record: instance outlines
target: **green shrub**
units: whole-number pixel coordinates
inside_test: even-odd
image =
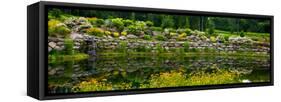
[[[187,28],[186,27],[185,32],[188,36],[191,35],[191,29]]]
[[[104,25],[107,27],[111,28],[113,25],[111,20],[110,19],[106,19],[104,22]]]
[[[171,32],[170,31],[170,36],[174,36],[178,34],[177,33]]]
[[[69,35],[71,32],[71,30],[67,28],[64,24],[57,20],[51,19],[53,20],[48,21],[48,34],[51,36],[56,36],[60,35],[64,37],[69,36]]]
[[[114,32],[113,35],[115,37],[119,37],[119,33],[118,32]]]
[[[151,30],[156,31],[161,31],[164,30],[160,27],[151,27]]]
[[[156,34],[155,38],[160,41],[166,41],[168,39],[163,35],[159,35],[161,34],[157,35]]]
[[[97,26],[99,26],[99,27],[105,23],[106,22],[102,19],[97,19],[96,22]]]
[[[129,26],[128,27],[128,31],[127,32],[131,34],[137,35],[138,32],[139,34],[139,32],[136,26],[132,25],[131,25]]]
[[[144,39],[147,40],[151,40],[152,39],[150,35],[144,35]]]
[[[181,33],[183,34],[178,35],[178,40],[184,40],[182,39],[186,38],[187,34],[185,33]]]
[[[149,21],[147,21],[145,22],[148,27],[152,27],[154,25],[153,22]]]
[[[210,39],[211,42],[215,43],[216,42],[216,38],[213,36],[211,36]]]
[[[90,35],[99,36],[97,37],[102,37],[104,35],[104,31],[102,29],[96,28],[89,28],[91,29],[87,29],[86,33]]]
[[[128,34],[126,33],[128,32],[124,31],[120,33],[122,34],[120,35],[126,36]]]
[[[124,23],[121,21],[124,19],[120,18],[114,18],[116,19],[111,19],[112,25],[118,29],[118,31],[123,31],[124,27]]]
[[[104,34],[107,35],[111,35],[111,32],[109,31],[105,31]]]
[[[127,27],[133,24],[134,22],[132,20],[126,19],[127,20],[123,20],[124,26]]]
[[[225,35],[224,38],[225,41],[229,41],[229,39],[230,35]]]
[[[215,33],[214,28],[211,28],[207,29],[208,34],[211,35]]]
[[[244,37],[245,35],[244,31],[241,31],[240,33],[240,37]]]
[[[97,18],[95,17],[91,17],[93,18],[87,18],[88,22],[90,22],[92,26],[98,26],[96,24]]]
[[[170,28],[174,27],[175,24],[173,19],[172,16],[166,15],[168,16],[164,15],[162,20],[161,21],[161,27],[164,28]]]

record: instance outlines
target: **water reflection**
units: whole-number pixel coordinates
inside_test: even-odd
[[[80,61],[69,61],[62,63],[49,63],[48,74],[48,81],[49,93],[63,93],[87,91],[96,91],[119,90],[127,89],[150,88],[165,87],[201,85],[208,84],[219,84],[238,83],[261,82],[269,81],[269,57],[252,57],[238,56],[234,57],[224,56],[193,55],[188,57],[158,56],[101,56]]]

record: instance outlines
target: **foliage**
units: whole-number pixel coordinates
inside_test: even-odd
[[[128,27],[128,33],[137,35],[139,32],[136,26],[132,25],[131,25],[129,26]]]
[[[240,33],[240,37],[244,37],[245,35],[244,31],[241,31]]]
[[[187,34],[185,33],[181,33],[183,34],[178,35],[178,40],[182,40],[186,38],[187,36]]]
[[[87,18],[87,20],[93,25],[91,26],[99,27],[104,24],[105,24],[105,21],[103,19],[99,19],[95,17],[91,17],[93,18]]]
[[[147,21],[145,22],[148,27],[152,27],[154,25],[153,22],[149,21]]]
[[[106,22],[102,19],[97,19],[96,22],[97,26],[99,26],[99,27],[105,23]]]
[[[174,36],[178,34],[177,33],[171,32],[170,31],[170,36]]]
[[[127,20],[122,20],[123,23],[125,27],[132,25],[133,25],[134,20],[137,21],[149,21],[153,23],[153,26],[167,28],[189,28],[193,30],[198,29],[196,30],[204,31],[212,27],[209,25],[214,25],[213,29],[223,30],[233,32],[239,32],[243,30],[243,31],[248,32],[270,32],[270,21],[266,19],[251,19],[237,18],[221,17],[217,17],[195,16],[172,15],[171,15],[152,13],[127,12],[106,11],[102,10],[91,10],[94,12],[89,12],[88,10],[74,11],[67,9],[51,9],[49,10],[48,11],[48,18],[51,19],[56,19],[60,20],[62,17],[62,19],[69,16],[67,15],[77,16],[90,17],[94,16],[100,19],[104,19],[107,26],[111,22],[107,22],[105,19],[114,18],[122,18]],[[152,24],[150,23],[146,23],[149,28]]]
[[[161,31],[164,30],[160,27],[151,27],[151,30],[156,31]]]
[[[210,39],[211,42],[215,43],[217,41],[215,37],[213,36],[211,36]]]
[[[229,41],[229,39],[230,35],[225,35],[224,38],[225,41]]]
[[[130,25],[133,25],[134,23],[134,21],[127,19],[125,20],[123,20],[124,26],[127,27]]]
[[[126,33],[128,32],[124,31],[120,33],[122,34],[120,35],[126,36],[128,34]]]
[[[144,35],[143,39],[147,40],[151,40],[152,39],[150,35]]]
[[[121,18],[113,18],[115,19],[111,19],[112,25],[117,28],[119,32],[123,31],[124,27],[123,19]]]
[[[118,32],[114,32],[113,35],[115,37],[119,37],[120,34]]]
[[[104,35],[104,31],[102,29],[96,28],[90,28],[86,30],[86,32],[87,34],[96,36],[101,37]]]
[[[111,32],[109,31],[105,31],[104,34],[107,35],[111,35]]]
[[[185,32],[187,35],[191,35],[191,29],[187,28],[186,27]]]
[[[168,15],[163,15],[163,17],[161,27],[164,28],[172,28],[174,25],[174,19],[173,21],[172,16]]]
[[[156,35],[155,38],[156,39],[160,41],[166,41],[168,39],[163,35]]]
[[[71,31],[71,30],[66,27],[66,25],[65,25],[59,21],[57,20],[51,19],[53,20],[49,20],[48,23],[48,32],[49,36],[61,36],[65,37],[69,36],[69,35]]]

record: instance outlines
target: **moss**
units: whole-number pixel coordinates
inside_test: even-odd
[[[160,41],[166,41],[168,39],[163,35],[156,35],[155,38],[156,39]]]
[[[147,40],[151,40],[152,39],[150,35],[144,35],[144,38],[143,39]]]

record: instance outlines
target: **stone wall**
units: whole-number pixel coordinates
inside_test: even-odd
[[[215,51],[228,51],[233,52],[240,51],[244,51],[259,52],[266,53],[270,51],[270,45],[265,43],[260,43],[252,41],[249,41],[245,39],[241,38],[230,38],[228,43],[212,42],[207,38],[208,39],[201,39],[198,37],[194,36],[190,36],[187,41],[149,41],[145,40],[127,39],[128,40],[114,39],[115,38],[110,39],[96,38],[97,46],[99,49],[103,49],[107,50],[114,49],[120,47],[120,43],[126,43],[127,45],[127,49],[134,49],[140,47],[152,48],[152,51],[156,50],[156,46],[160,46],[166,50],[172,50],[178,48],[183,48],[185,43],[188,41],[189,49],[194,49],[201,50],[212,49]]]
[[[207,51],[211,49],[214,51],[227,51],[231,52],[244,51],[267,53],[270,51],[270,47],[269,43],[261,43],[255,42],[249,39],[239,37],[235,38],[229,38],[229,41],[226,43],[221,43],[218,39],[216,43],[209,40],[211,39],[206,38],[202,38],[197,36],[192,35],[188,37],[187,36],[187,41],[177,41],[173,40],[165,41],[151,41],[145,40],[126,37],[113,38],[111,37],[97,37],[85,35],[77,34],[72,34],[71,38],[73,39],[74,43],[74,49],[84,52],[88,53],[87,51],[96,49],[103,50],[113,50],[119,48],[121,43],[126,43],[126,48],[129,49],[143,48],[144,47],[149,49],[153,52],[156,50],[157,46],[161,46],[163,48],[167,51],[170,51],[177,48],[182,48],[184,47],[184,43],[188,42],[189,48],[190,50],[194,49],[199,50],[203,50]],[[60,38],[55,38],[49,37],[49,51],[51,51],[55,49],[60,51],[64,49],[64,39]]]

